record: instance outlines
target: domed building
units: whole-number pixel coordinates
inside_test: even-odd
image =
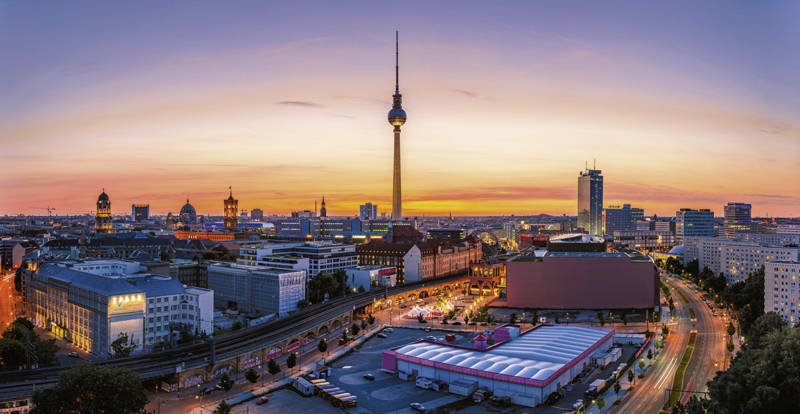
[[[95,233],[102,234],[113,233],[112,217],[110,207],[110,199],[104,190],[98,198],[95,221]]]
[[[176,221],[172,213],[170,212],[169,212],[166,218],[166,230],[169,231],[175,231],[176,229]]]
[[[197,220],[197,216],[195,208],[189,203],[188,196],[186,203],[181,209],[179,213],[179,220],[183,225],[187,225],[196,224]]]

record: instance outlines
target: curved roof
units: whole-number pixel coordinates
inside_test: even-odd
[[[684,245],[678,245],[674,247],[668,252],[668,254],[683,255],[684,253]]]
[[[189,205],[189,200],[187,197],[187,201],[185,205],[181,208],[180,213],[181,215],[186,214],[196,214],[196,212],[194,208],[190,203]]]
[[[584,353],[610,333],[613,329],[573,326],[542,326],[487,351],[465,349],[429,342],[419,342],[407,345],[396,350],[397,353],[460,367],[543,381]]]
[[[101,201],[109,201],[109,198],[107,194],[103,191],[99,197],[98,198],[98,202]]]

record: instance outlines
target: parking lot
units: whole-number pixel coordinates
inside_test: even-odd
[[[374,337],[353,353],[334,362],[331,376],[328,381],[345,391],[358,397],[358,407],[347,411],[358,412],[408,414],[416,412],[410,408],[410,403],[420,403],[429,411],[435,408],[455,402],[465,397],[416,387],[414,382],[401,380],[395,375],[387,374],[381,370],[381,355],[382,351],[403,345],[428,336],[443,338],[446,332],[433,329],[430,333],[415,329],[394,328],[393,332],[387,334],[387,338]],[[628,359],[637,349],[632,346],[624,346],[622,355],[617,362],[602,370],[584,383],[577,382],[567,396],[552,406],[539,406],[535,408],[516,406],[501,409],[486,402],[463,408],[457,412],[461,414],[475,414],[489,412],[510,414],[519,413],[555,414],[571,411],[572,404],[578,399],[583,397],[583,393],[594,379],[607,379],[618,365]],[[283,390],[269,394],[270,402],[257,407],[254,400],[245,405],[255,412],[299,412],[311,411],[323,413],[342,412],[319,396],[305,398],[290,390]],[[468,345],[471,338],[478,334],[474,332],[457,333],[457,341],[462,345]],[[374,380],[365,379],[364,374],[373,374]]]

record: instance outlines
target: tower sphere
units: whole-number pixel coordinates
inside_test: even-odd
[[[388,114],[388,120],[391,125],[396,126],[401,126],[405,123],[407,118],[406,113],[402,108],[392,108]]]

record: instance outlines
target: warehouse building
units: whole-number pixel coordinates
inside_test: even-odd
[[[610,350],[615,329],[574,326],[541,325],[520,334],[519,327],[515,325],[506,325],[494,331],[495,344],[486,348],[484,342],[476,338],[476,348],[471,348],[424,340],[382,352],[382,370],[393,373],[411,374],[451,384],[457,381],[461,384],[469,382],[478,387],[485,387],[496,394],[513,396],[512,400],[521,405],[534,406],[540,403],[550,394],[565,386],[589,365],[593,354]]]

